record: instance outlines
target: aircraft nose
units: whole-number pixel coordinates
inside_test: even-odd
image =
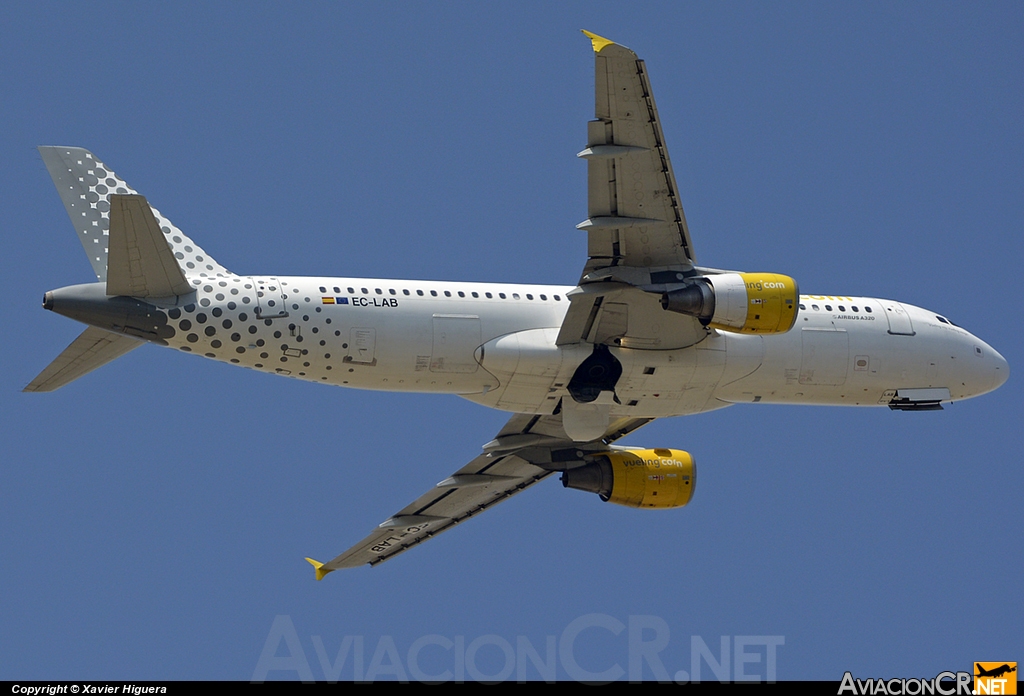
[[[970,356],[960,365],[966,368],[961,377],[965,398],[976,396],[994,391],[1007,381],[1009,374],[1009,367],[1005,358],[984,341],[975,336],[967,334],[961,344]]]
[[[997,389],[1005,383],[1009,376],[1009,367],[1005,358],[995,350],[991,350],[991,355],[990,360],[993,364],[994,372],[994,379],[992,389]]]

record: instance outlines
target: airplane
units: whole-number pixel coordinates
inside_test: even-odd
[[[686,506],[695,493],[696,471],[693,455],[679,449],[624,446],[615,443],[657,418],[702,413],[741,403],[877,406],[903,411],[926,411],[995,390],[1009,378],[1008,364],[995,349],[940,314],[893,300],[833,295],[801,295],[795,279],[778,273],[729,271],[698,265],[644,62],[629,48],[584,30],[595,54],[595,119],[587,123],[587,143],[579,155],[588,165],[588,211],[578,228],[587,234],[587,258],[577,285],[533,285],[381,279],[237,275],[218,263],[89,151],[74,147],[38,148],[90,260],[97,281],[46,291],[43,308],[87,324],[86,330],[24,389],[29,392],[51,392],[147,342],[266,373],[358,389],[451,394],[513,414],[477,457],[377,526],[366,538],[326,563],[310,559],[317,581],[336,569],[379,564],[557,473],[564,487],[595,493],[605,501],[648,510]]]
[[[1015,663],[1012,667],[1007,662],[997,667],[987,670],[981,667],[979,663],[975,663],[978,672],[974,675],[977,677],[989,677],[998,678],[1003,676],[1006,674],[1016,671]]]

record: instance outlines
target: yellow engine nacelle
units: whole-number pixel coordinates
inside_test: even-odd
[[[685,451],[669,449],[648,449],[644,450],[618,450],[603,452],[588,456],[589,462],[583,466],[567,470],[562,475],[563,486],[597,493],[605,501],[637,508],[674,508],[686,505],[692,497],[695,485],[695,463],[693,457]]]
[[[799,303],[799,289],[795,280],[787,276],[769,273],[725,273],[697,278],[684,288],[662,294],[662,306],[666,310],[697,317],[703,325],[731,332],[763,334],[783,333],[790,330],[796,322]]]

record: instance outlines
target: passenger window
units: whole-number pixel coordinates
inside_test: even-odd
[[[485,294],[486,298],[491,299],[493,297],[491,292],[485,292]]]
[[[451,292],[446,290],[445,292],[444,290],[444,295],[447,297],[451,297]]]
[[[389,293],[392,295],[395,295],[396,293],[397,292],[393,289],[389,289]]]
[[[410,291],[407,289],[403,289],[403,294],[407,296],[410,295]]]
[[[547,299],[546,295],[542,294],[539,296],[542,301],[546,301]]]
[[[534,299],[532,294],[527,294],[526,297],[528,300],[532,300]]]
[[[375,290],[376,294],[380,295],[383,294],[381,289],[379,288],[375,288]]]
[[[819,306],[815,304],[812,304],[812,309],[815,311],[819,311]]]
[[[802,310],[806,310],[806,306],[805,305],[801,303],[799,306],[799,309]]]
[[[465,297],[465,293],[462,291],[458,291],[458,293],[457,293],[460,298],[464,298]]]
[[[844,312],[846,311],[845,306],[841,305],[839,305],[838,308],[840,312]]]
[[[828,311],[832,311],[832,306],[830,305],[825,305],[825,309]]]
[[[437,297],[437,291],[435,290],[431,290],[430,293],[431,296],[436,297]]]
[[[322,286],[318,288],[321,293],[326,293],[326,288]]]
[[[852,306],[852,311],[855,313],[859,312],[858,307],[856,306]]]
[[[471,294],[473,298],[478,298],[479,296],[478,292],[473,291]]]
[[[513,293],[512,295],[513,299],[518,300],[520,299],[520,297],[518,293]]]
[[[348,287],[347,289],[348,293],[353,294],[355,293],[355,289],[351,287]]]
[[[502,299],[506,299],[506,294],[504,293],[499,293],[499,297]]]
[[[555,295],[553,296],[555,301],[560,301],[561,299],[559,295]]]

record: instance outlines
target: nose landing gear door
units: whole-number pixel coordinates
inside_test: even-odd
[[[256,315],[258,319],[274,319],[288,316],[287,305],[287,298],[277,277],[251,277],[256,293]]]

